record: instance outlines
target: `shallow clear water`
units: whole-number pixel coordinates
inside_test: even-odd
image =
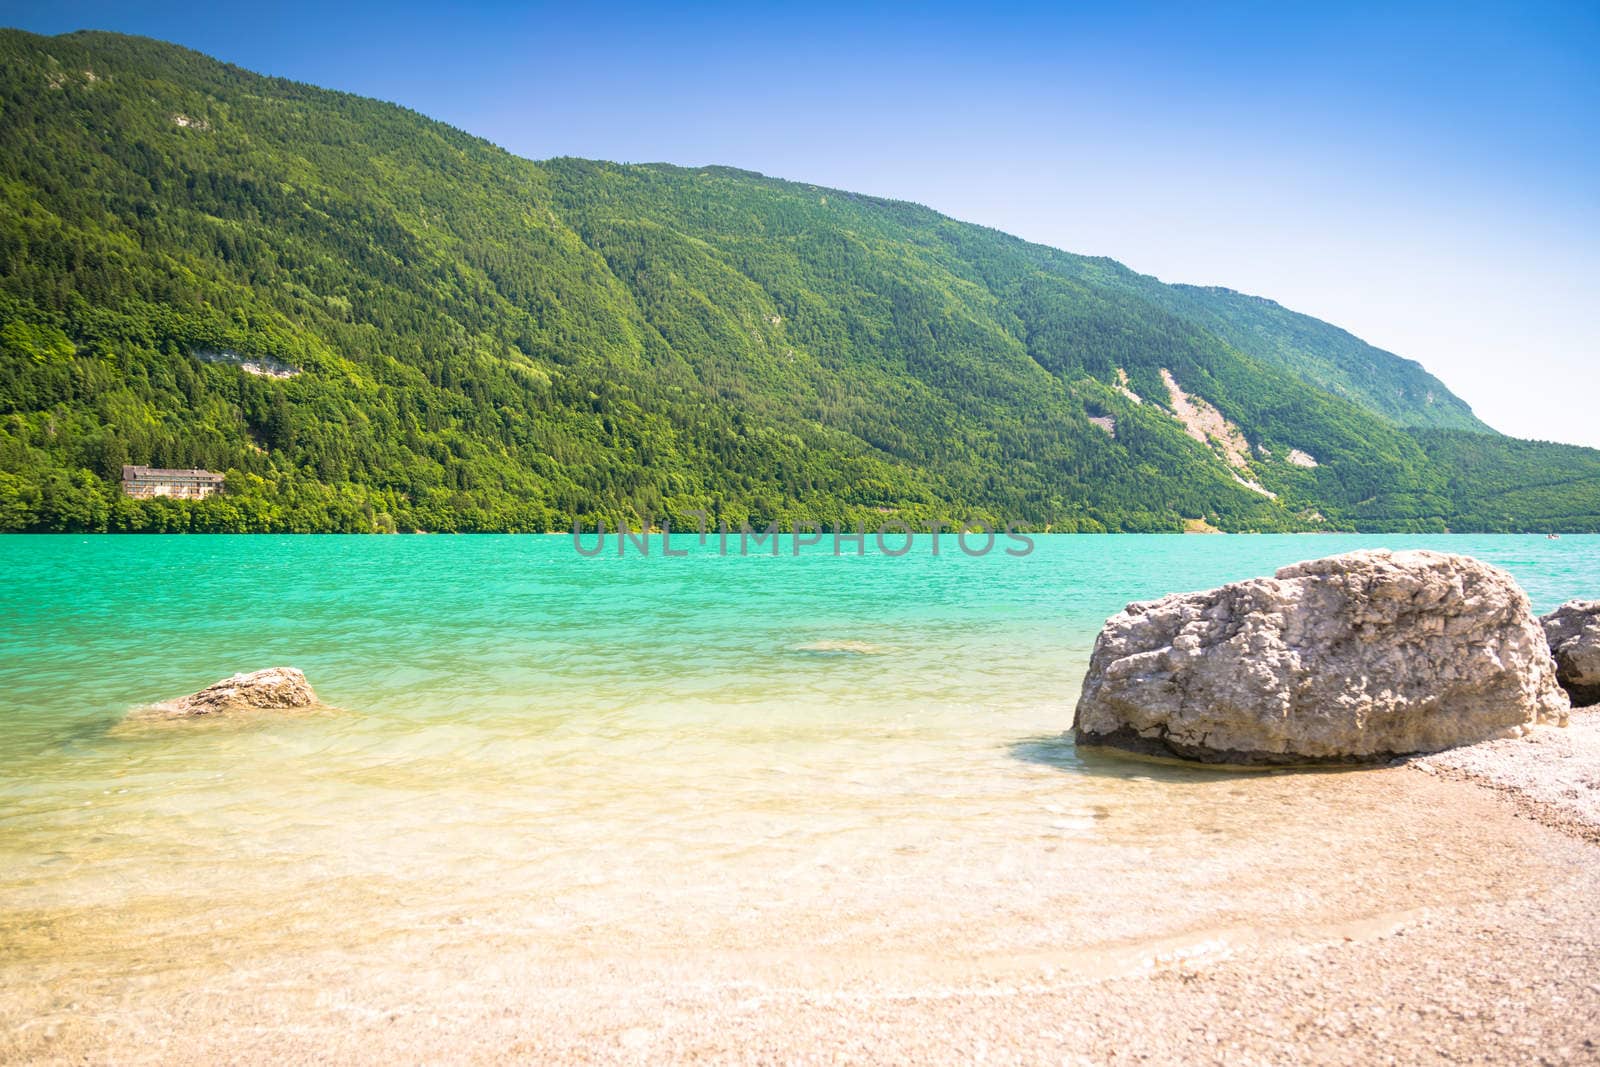
[[[1511,570],[1543,612],[1568,597],[1600,595],[1600,537],[1043,537],[1032,556],[965,558],[948,538],[935,558],[925,537],[909,555],[724,557],[699,549],[686,559],[579,557],[568,537],[192,537],[0,538],[0,958],[114,973],[315,945],[352,945],[446,922],[544,933],[552,945],[622,930],[634,943],[769,936],[803,914],[812,942],[878,923],[911,894],[927,921],[956,920],[998,885],[1019,908],[1097,872],[1125,869],[1129,856],[1319,815],[1278,795],[1245,812],[1224,775],[1078,756],[1063,740],[1095,633],[1126,602],[1270,572],[1290,562],[1364,546],[1431,547],[1468,553]],[[282,664],[301,667],[333,712],[159,725],[122,724],[131,707],[193,691],[231,672]]]

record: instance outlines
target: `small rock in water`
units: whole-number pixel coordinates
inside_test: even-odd
[[[1556,665],[1558,681],[1568,693],[1574,706],[1584,707],[1600,703],[1600,600],[1572,600],[1541,619]]]
[[[1366,550],[1285,567],[1274,576],[1132,605],[1109,620],[1097,640],[1074,720],[1076,742],[1212,763],[1375,762],[1514,734],[1530,722],[1566,723],[1569,706],[1528,599],[1507,573],[1468,557],[1424,551]]]
[[[301,671],[292,667],[275,667],[260,671],[236,674],[213,684],[191,695],[154,705],[152,710],[171,718],[202,716],[243,709],[288,709],[315,706],[319,700]]]

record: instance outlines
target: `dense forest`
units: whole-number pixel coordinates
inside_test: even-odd
[[[1104,259],[1081,258],[903,204],[725,169],[525,159],[396,106],[253,74],[169,44],[96,32],[46,38],[0,30],[0,531],[542,531],[598,522],[691,524],[697,510],[734,525],[982,519],[1062,531],[1600,529],[1600,452],[1498,437],[1426,370],[1309,317],[1227,290],[1169,286]],[[201,501],[129,500],[117,487],[123,463],[222,470],[227,492]]]

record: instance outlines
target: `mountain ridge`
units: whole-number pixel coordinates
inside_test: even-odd
[[[1254,355],[1275,362],[1313,384],[1350,398],[1404,426],[1473,430],[1488,433],[1499,433],[1476,416],[1468,405],[1419,362],[1373,346],[1346,329],[1288,307],[1271,298],[1222,286],[1163,281],[1110,257],[1074,253],[1024,238],[985,224],[957,219],[921,203],[855,192],[725,165],[688,166],[659,162],[614,165],[725,173],[733,177],[798,186],[823,195],[837,195],[886,207],[912,208],[934,219],[974,227],[1023,244],[1134,280],[1134,286],[1191,295],[1219,324],[1224,319],[1215,305],[1245,303],[1336,340],[1347,351],[1343,360],[1318,358],[1303,346],[1289,345],[1287,352],[1239,345]],[[1420,392],[1413,403],[1397,403],[1385,392],[1356,380],[1349,363],[1365,358],[1368,372],[1387,362],[1385,377],[1399,384],[1399,395],[1407,399]],[[1237,344],[1247,323],[1238,335],[1224,329],[1224,338]],[[553,157],[540,162],[554,165],[577,157]],[[1295,362],[1309,356],[1317,366],[1310,368]]]
[[[94,32],[55,38],[0,32],[0,421],[0,529],[542,529],[709,513],[735,523],[979,517],[1066,530],[1176,530],[1195,520],[1227,529],[1589,528],[1600,523],[1593,450],[1537,452],[1492,434],[1426,370],[1263,298],[1164,284],[1115,263],[1040,246],[912,204],[715,167],[520,159],[471,134],[398,106],[253,73],[165,43]],[[227,496],[193,503],[127,501],[111,474],[121,461],[227,470]],[[1544,490],[1506,514],[1459,477],[1468,453],[1488,477],[1547,463]],[[272,360],[303,372],[273,381],[195,355],[204,349]],[[1205,415],[1214,437],[1179,417],[1181,404]],[[1436,388],[1436,412],[1407,399]]]

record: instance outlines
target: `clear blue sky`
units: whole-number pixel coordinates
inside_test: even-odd
[[[579,5],[248,4],[5,2],[0,23],[47,33],[98,27],[170,39],[252,69],[399,102],[537,159],[556,155],[740,166],[780,176],[904,199],[1069,250],[1111,256],[1167,280],[1223,285],[1272,297],[1429,366],[1495,427],[1520,435],[1600,445],[1600,3],[1396,6],[1247,4],[1203,10],[1070,4],[873,6]]]

